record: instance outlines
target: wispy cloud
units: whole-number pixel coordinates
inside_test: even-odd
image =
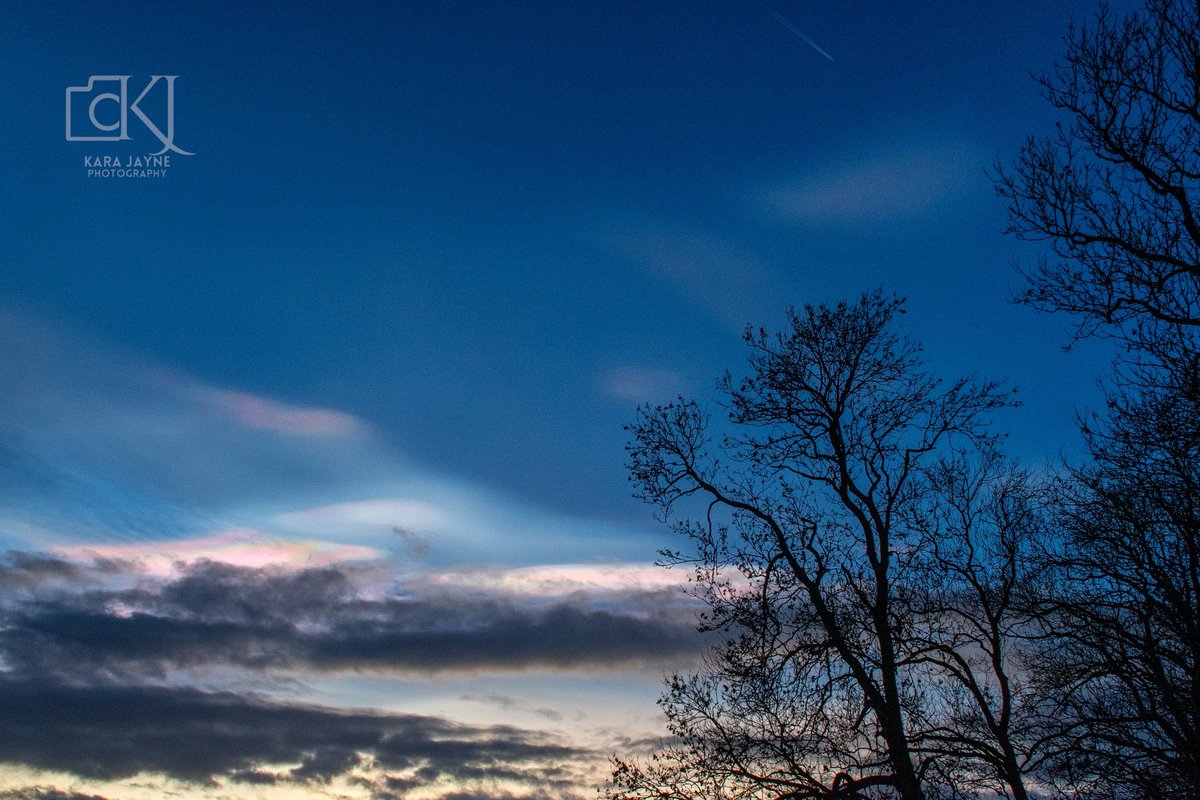
[[[632,222],[614,225],[602,235],[603,244],[619,256],[639,265],[738,332],[752,319],[761,315],[765,309],[773,310],[776,279],[774,268],[763,257],[733,242],[696,229]]]
[[[0,461],[0,548],[89,550],[114,557],[158,560],[210,558],[251,566],[280,562],[316,565],[382,553],[441,564],[464,562],[522,563],[593,558],[639,540],[641,532],[622,525],[551,511],[479,484],[428,470],[388,445],[370,423],[334,409],[298,407],[253,394],[212,387],[180,373],[144,362],[24,315],[0,313]]]
[[[761,200],[772,214],[781,219],[809,225],[838,225],[885,222],[919,217],[935,207],[955,200],[976,179],[982,180],[982,166],[971,146],[934,141],[906,146],[891,142],[832,155],[825,163],[791,178],[774,182],[762,191]]]
[[[601,557],[632,558],[648,552],[644,529],[549,510],[484,486],[427,470],[391,448],[368,422],[317,403],[307,407],[205,383],[19,314],[0,317],[0,549],[24,547],[0,559],[0,758],[0,800],[153,797],[210,790],[224,797],[259,797],[266,785],[282,796],[567,797],[603,767],[603,756],[537,731],[460,723],[441,716],[451,707],[461,720],[515,713],[531,726],[552,726],[564,712],[608,710],[598,690],[564,689],[554,703],[525,701],[505,688],[543,678],[630,683],[649,696],[662,669],[692,663],[698,647],[693,608],[673,576],[641,564],[590,563]],[[349,712],[344,707],[380,703],[399,685],[428,716]],[[299,686],[316,686],[339,709],[291,704]],[[498,697],[511,697],[520,708],[499,709]],[[439,697],[437,687],[453,680],[456,688]]]
[[[0,312],[0,389],[6,400],[0,407],[0,516],[17,524],[0,526],[0,542],[42,529],[56,543],[111,537],[127,541],[194,535],[247,524],[224,516],[226,511],[239,505],[268,503],[374,478],[380,469],[396,469],[397,461],[375,439],[367,424],[334,410],[297,408],[252,395],[211,387],[178,372],[145,362],[26,315]]]
[[[273,515],[263,524],[280,535],[302,538],[325,538],[362,543],[385,550],[399,545],[409,557],[428,558],[439,567],[454,563],[497,563],[510,565],[576,558],[586,559],[621,549],[621,541],[633,541],[631,532],[619,525],[550,511],[474,485],[438,476],[394,473],[393,483],[410,488],[404,496],[380,497],[305,508]]]
[[[462,591],[501,591],[528,596],[567,596],[579,593],[600,594],[614,592],[648,592],[666,590],[678,590],[688,577],[677,570],[670,570],[651,564],[625,563],[607,564],[554,564],[512,568],[478,567],[465,570],[443,570],[429,573],[422,579],[430,584]]]
[[[602,374],[600,382],[602,391],[609,397],[634,403],[659,402],[671,400],[686,390],[687,384],[683,377],[676,371],[668,369],[658,369],[634,365],[611,367]]]
[[[135,562],[148,574],[163,576],[174,574],[182,566],[199,561],[210,561],[251,568],[274,566],[297,568],[320,567],[347,561],[378,559],[384,555],[380,550],[365,546],[314,540],[283,540],[257,529],[235,529],[210,535],[167,541],[66,546],[53,546],[50,551],[66,558],[80,560],[94,557]]]
[[[410,498],[380,498],[376,499],[340,503],[282,513],[273,517],[276,522],[297,530],[352,531],[363,532],[369,530],[380,532],[399,528],[407,530],[426,530],[445,525],[446,513],[435,504],[425,500]]]
[[[459,696],[464,701],[481,703],[499,708],[508,711],[516,710],[529,711],[548,720],[556,722],[562,721],[564,715],[553,709],[542,707],[536,707],[510,696],[494,693],[470,693]]]
[[[363,427],[363,422],[351,415],[331,409],[297,407],[252,394],[227,390],[206,388],[197,392],[198,396],[246,427],[304,436],[336,436],[359,432]]]

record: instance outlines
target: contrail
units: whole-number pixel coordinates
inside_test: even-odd
[[[832,62],[834,58],[783,16],[773,10],[768,9],[773,16],[799,37],[822,55]]]

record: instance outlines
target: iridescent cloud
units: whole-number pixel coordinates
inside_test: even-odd
[[[298,407],[286,404],[258,395],[222,389],[205,389],[198,393],[216,408],[227,413],[238,422],[246,427],[304,436],[337,436],[356,432],[362,429],[363,423],[352,415],[331,409]]]
[[[176,574],[183,565],[204,560],[250,568],[276,566],[295,569],[318,567],[349,561],[377,559],[382,555],[378,550],[365,546],[314,540],[287,540],[275,538],[257,529],[240,528],[199,537],[167,541],[139,542],[124,544],[90,544],[52,547],[52,552],[65,558],[81,561],[97,558],[136,562],[147,574],[161,576]]]

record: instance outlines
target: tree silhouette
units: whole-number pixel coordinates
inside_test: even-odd
[[[1072,28],[1067,35],[1067,57],[1039,81],[1049,102],[1069,116],[1052,137],[1029,139],[1011,169],[999,168],[997,191],[1009,201],[1011,234],[1048,243],[1052,254],[1026,273],[1030,284],[1021,299],[1042,309],[1075,313],[1081,334],[1109,334],[1148,322],[1200,326],[1200,77],[1200,20],[1196,3],[1179,0],[1150,0],[1142,12],[1118,19],[1102,8],[1093,27]]]
[[[1050,642],[1039,669],[1066,725],[1055,772],[1095,796],[1127,798],[1200,798],[1200,398],[1192,374],[1192,388],[1184,394],[1161,391],[1124,392],[1111,398],[1108,418],[1092,418],[1085,431],[1091,462],[1072,468],[1058,486],[1056,513],[1065,538],[1052,559],[1056,590],[1042,599]]]
[[[917,347],[895,329],[901,302],[874,292],[855,302],[791,311],[783,334],[747,333],[750,373],[719,384],[728,419],[713,422],[694,401],[641,409],[631,429],[630,470],[638,492],[692,541],[690,551],[666,553],[668,563],[693,567],[695,592],[709,605],[701,627],[719,638],[696,671],[672,677],[662,701],[672,738],[648,762],[617,760],[606,795],[615,800],[725,798],[932,798],[988,795],[1200,800],[1200,220],[1200,4],[1152,0],[1140,12],[1118,19],[1102,8],[1093,26],[1070,29],[1065,60],[1040,80],[1048,100],[1069,117],[1051,138],[1028,140],[1010,169],[999,168],[996,187],[1009,204],[1011,234],[1048,243],[1049,254],[1028,271],[1022,302],[1074,316],[1077,335],[1115,338],[1123,347],[1107,383],[1107,408],[1081,419],[1087,457],[1040,485],[1001,455],[986,418],[1012,399],[994,383],[960,380],[944,386],[928,372]]]
[[[675,742],[646,763],[616,762],[609,798],[839,798],[943,796],[979,784],[1023,794],[1022,771],[1028,759],[1014,732],[1019,693],[1009,675],[1009,605],[1027,520],[1025,478],[1004,465],[985,426],[991,411],[1011,404],[1011,394],[993,383],[960,380],[944,386],[927,371],[917,346],[897,332],[894,318],[902,303],[877,292],[850,303],[791,311],[784,334],[746,333],[751,373],[740,382],[727,375],[720,385],[729,417],[722,436],[694,401],[642,409],[631,430],[630,470],[640,496],[659,507],[693,543],[694,551],[667,553],[669,562],[694,566],[697,589],[710,606],[703,627],[726,634],[696,673],[674,676],[662,701]]]
[[[1030,139],[1010,171],[1001,171],[996,185],[1010,205],[1010,231],[1023,238],[1046,240],[1053,254],[1027,273],[1030,285],[1022,299],[1040,308],[1073,314],[1078,334],[1115,337],[1124,348],[1108,381],[1106,413],[1085,416],[1082,428],[1090,460],[1069,468],[1057,483],[1053,512],[1061,535],[1043,560],[1048,579],[1035,607],[1045,646],[1035,672],[1058,726],[1044,777],[1093,798],[1199,798],[1200,794],[1200,346],[1200,115],[1200,10],[1195,3],[1152,0],[1140,12],[1118,19],[1102,9],[1094,26],[1070,31],[1065,61],[1041,80],[1047,99],[1070,117],[1050,139]]]

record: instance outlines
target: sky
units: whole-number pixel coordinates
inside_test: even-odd
[[[664,675],[693,665],[704,647],[683,573],[653,565],[675,536],[629,493],[623,445],[637,406],[687,395],[716,406],[714,380],[745,365],[744,327],[779,327],[789,305],[838,301],[879,287],[908,299],[904,324],[940,375],[994,377],[1018,388],[1022,406],[996,419],[1013,455],[1037,470],[1078,453],[1075,414],[1101,402],[1096,380],[1111,355],[1094,342],[1064,352],[1069,324],[1010,302],[1038,248],[1003,235],[1005,212],[988,175],[1031,135],[1049,131],[1057,119],[1030,78],[1060,55],[1067,23],[1092,15],[1092,2],[945,3],[662,2],[182,3],[48,4],[16,0],[0,4],[0,90],[8,120],[0,161],[0,586],[0,800],[120,800],[137,797],[503,799],[592,797],[610,755],[648,752],[665,730],[655,702]],[[164,150],[153,174],[114,174]],[[123,103],[108,79],[128,75]],[[127,140],[111,140],[124,108]]]

